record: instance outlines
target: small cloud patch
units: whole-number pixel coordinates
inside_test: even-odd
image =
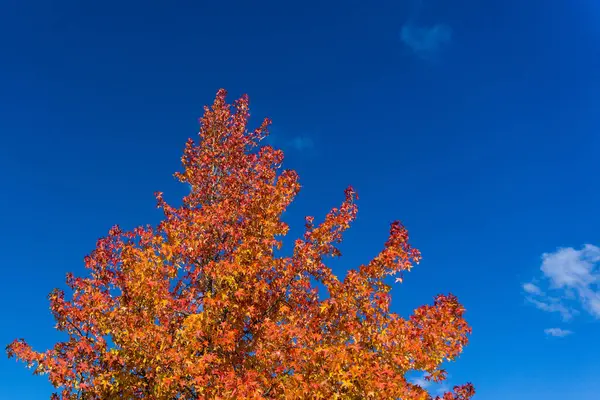
[[[596,319],[600,319],[600,258],[600,247],[589,244],[585,244],[580,250],[571,247],[558,249],[554,252],[542,254],[541,277],[533,282],[523,284],[522,288],[525,293],[526,300],[540,310],[558,313],[567,321],[574,316],[583,312],[587,313]]]
[[[410,378],[409,377],[409,381],[413,384],[417,385],[429,392],[431,394],[438,396],[442,396],[450,390],[449,386],[446,382],[438,383],[431,381],[426,379],[427,373],[418,373]]]
[[[451,42],[453,34],[452,30],[449,26],[442,24],[437,24],[428,27],[424,26],[420,26],[410,23],[403,25],[400,35],[402,42],[416,54],[421,57],[425,58],[429,58],[436,55],[442,50]]]
[[[298,151],[304,151],[309,150],[314,148],[314,142],[310,137],[306,136],[298,136],[296,137],[295,137],[289,141],[289,145]]]
[[[314,155],[317,151],[317,144],[312,136],[306,135],[289,136],[284,134],[275,134],[271,133],[267,138],[266,143],[276,148],[282,149],[286,152],[291,151],[303,154],[304,155]]]
[[[432,382],[425,379],[426,374],[421,374],[421,375],[414,377],[410,379],[411,383],[412,383],[421,387],[424,389],[426,389],[431,386]]]
[[[549,336],[562,338],[570,335],[573,333],[572,331],[559,328],[549,328],[544,330],[544,333]]]
[[[535,295],[541,295],[542,293],[541,289],[539,287],[532,283],[527,283],[523,285],[523,288],[527,293]]]

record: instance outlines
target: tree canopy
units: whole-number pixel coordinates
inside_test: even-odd
[[[357,215],[356,194],[352,188],[346,189],[341,205],[331,210],[320,223],[307,216],[304,236],[295,240],[292,253],[284,257],[279,250],[289,227],[281,217],[300,189],[296,172],[282,169],[283,152],[259,143],[268,135],[268,118],[255,130],[247,130],[249,115],[248,99],[245,95],[231,105],[226,102],[226,92],[220,89],[212,106],[205,108],[197,143],[189,139],[182,158],[183,170],[174,176],[191,188],[178,207],[170,205],[159,192],[155,197],[165,216],[157,226],[144,226],[125,232],[115,225],[84,260],[89,273],[87,277],[66,276],[71,295],[55,289],[49,296],[51,310],[66,339],[45,352],[36,352],[21,338],[7,346],[8,355],[23,361],[38,374],[45,374],[57,391],[54,398],[73,399],[319,399],[431,399],[425,388],[411,382],[406,375],[416,371],[424,371],[428,380],[440,382],[447,378],[441,364],[457,357],[463,350],[471,330],[464,318],[464,308],[453,295],[436,295],[432,305],[421,306],[407,319],[390,311],[391,285],[420,260],[420,252],[409,245],[407,229],[399,222],[392,222],[388,239],[371,262],[350,270],[340,278],[325,263],[327,257],[338,257],[342,235]],[[437,398],[467,400],[475,393],[472,385],[463,385]]]

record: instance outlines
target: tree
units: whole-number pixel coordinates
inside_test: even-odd
[[[391,285],[385,282],[395,275],[397,280],[420,259],[420,253],[409,245],[407,231],[398,221],[391,224],[389,239],[381,251],[371,262],[349,271],[342,281],[324,263],[325,257],[342,255],[336,246],[357,214],[356,193],[349,187],[340,208],[333,208],[319,225],[307,216],[304,237],[295,241],[292,255],[285,257],[276,255],[289,228],[280,218],[299,190],[297,174],[290,170],[279,171],[284,153],[259,143],[267,134],[268,118],[254,131],[247,131],[249,111],[245,95],[231,106],[225,102],[226,91],[220,89],[211,108],[205,107],[198,144],[189,139],[182,158],[183,170],[175,177],[192,188],[179,207],[170,206],[159,192],[155,194],[165,217],[157,227],[141,227],[125,232],[115,225],[84,261],[90,276],[82,278],[67,274],[67,284],[73,291],[70,301],[60,289],[48,295],[58,329],[69,337],[46,352],[35,352],[22,338],[7,346],[7,353],[35,368],[35,374],[45,374],[57,390],[56,399],[236,399],[284,398],[363,399],[431,399],[423,388],[409,382],[405,375],[411,371],[426,371],[428,380],[443,381],[446,375],[440,364],[458,357],[471,331],[463,317],[464,309],[453,295],[438,295],[432,305],[420,306],[408,320],[389,311]],[[475,393],[469,383],[443,395],[443,399],[468,399]],[[315,281],[326,287],[327,295],[319,295]]]

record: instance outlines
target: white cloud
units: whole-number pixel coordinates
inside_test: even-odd
[[[411,23],[403,25],[400,35],[402,42],[418,55],[427,58],[432,56],[439,52],[442,48],[450,43],[452,39],[452,30],[449,26],[442,24],[438,24],[428,27],[415,25]]]
[[[424,389],[427,389],[430,385],[431,387],[432,382],[425,379],[425,375],[424,374],[421,376],[415,377],[410,380],[411,382],[412,383],[421,387]]]
[[[596,318],[600,318],[600,291],[598,287],[600,280],[600,272],[597,265],[600,261],[600,248],[587,243],[581,250],[576,250],[572,248],[562,248],[553,253],[545,253],[542,257],[542,264],[541,269],[545,276],[549,280],[551,288],[560,289],[564,291],[572,290],[577,294],[584,308]]]
[[[565,330],[560,328],[549,328],[544,330],[544,334],[555,337],[565,337],[572,334],[573,332],[569,330]]]
[[[543,262],[541,268],[545,276],[549,278],[553,286],[559,288],[580,288],[587,287],[599,279],[600,275],[597,271],[594,271],[594,264],[600,261],[600,248],[588,244],[581,250],[576,250],[572,248],[563,248],[553,253],[545,253],[542,257]]]
[[[592,292],[594,293],[589,293],[587,296],[588,307],[591,311],[596,317],[600,316],[600,293],[596,292]]]
[[[413,384],[417,385],[429,392],[429,393],[434,395],[443,396],[444,393],[449,391],[450,387],[447,382],[439,382],[429,381],[425,379],[428,373],[417,373],[419,374],[408,379]]]
[[[534,284],[530,283],[526,283],[523,285],[523,289],[528,293],[537,295],[541,295],[542,293],[541,289],[537,286]]]
[[[545,297],[541,299],[537,299],[532,297],[528,297],[527,301],[534,305],[538,309],[549,312],[554,312],[559,313],[564,321],[568,321],[572,319],[574,315],[578,314],[578,311],[570,308],[561,303],[560,299],[555,298],[551,297]]]
[[[579,251],[573,248],[559,248],[554,253],[543,253],[541,266],[542,278],[547,284],[547,289],[543,290],[537,285],[530,283],[523,284],[523,289],[527,295],[527,300],[541,310],[560,313],[566,321],[579,312],[576,308],[581,308],[594,317],[600,319],[600,248],[586,243]]]

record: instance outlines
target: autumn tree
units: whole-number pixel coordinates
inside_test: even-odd
[[[220,89],[211,108],[205,107],[198,143],[188,140],[182,157],[183,171],[174,175],[192,189],[178,208],[167,203],[160,192],[155,197],[165,216],[157,227],[144,226],[126,232],[114,226],[84,261],[90,275],[82,278],[67,274],[67,285],[73,290],[69,300],[60,289],[48,295],[57,328],[69,337],[46,352],[35,352],[22,338],[7,346],[8,355],[23,361],[38,374],[45,374],[58,392],[53,398],[72,399],[304,399],[432,399],[425,389],[408,381],[407,374],[423,370],[429,380],[441,382],[447,377],[441,363],[457,358],[466,344],[470,329],[463,317],[464,309],[453,295],[437,295],[432,305],[420,306],[408,320],[390,311],[390,284],[421,259],[418,251],[409,245],[407,230],[398,222],[392,222],[389,237],[381,252],[367,264],[351,270],[341,279],[325,264],[326,257],[340,257],[337,245],[355,217],[357,196],[352,188],[347,189],[341,206],[332,209],[319,225],[307,216],[304,236],[296,240],[290,256],[277,255],[288,227],[281,217],[300,189],[295,171],[280,169],[284,153],[259,143],[267,135],[268,119],[255,130],[246,130],[249,117],[248,99],[244,96],[232,105],[226,104],[226,92]],[[468,399],[475,393],[470,383],[443,395],[442,399]],[[317,283],[328,293],[319,295]]]

